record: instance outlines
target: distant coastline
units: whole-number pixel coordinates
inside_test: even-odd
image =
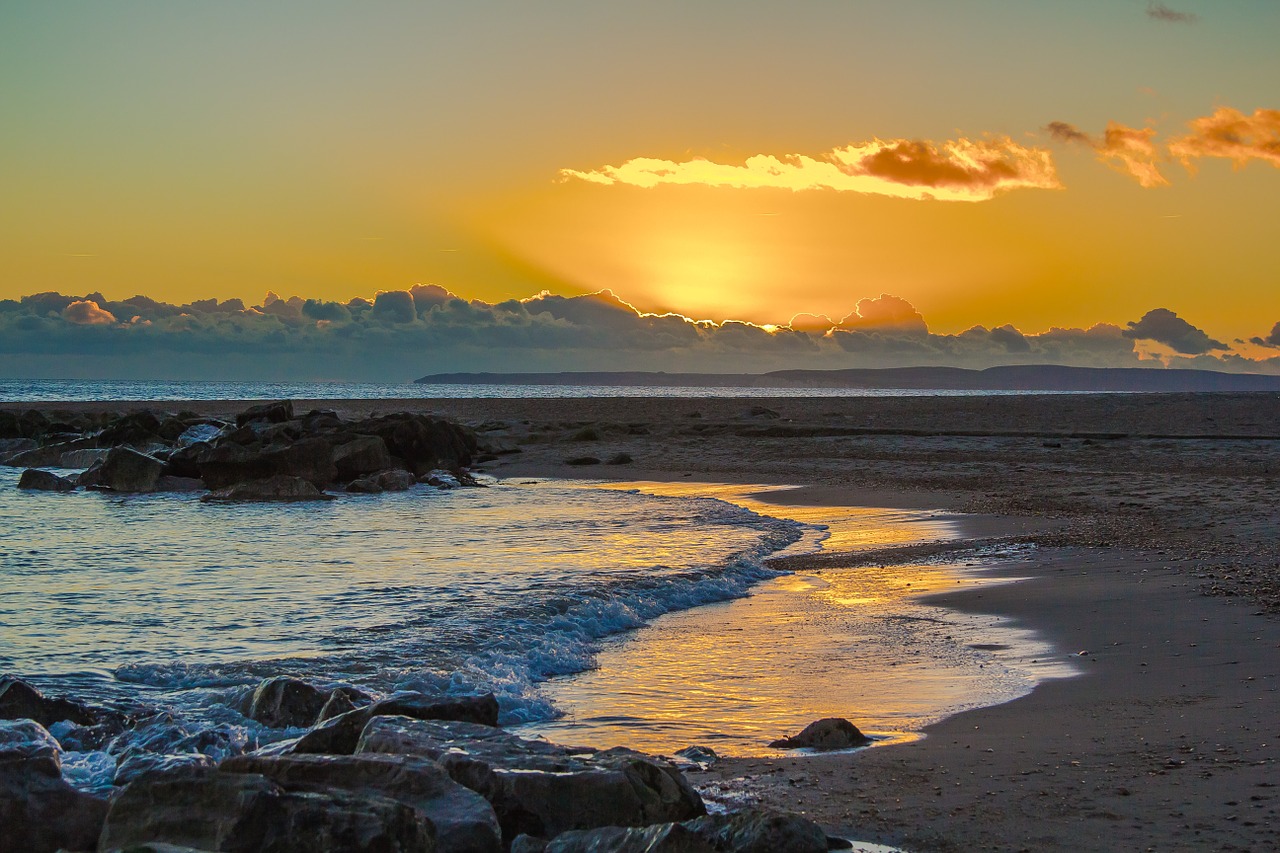
[[[415,380],[415,384],[657,386],[667,387],[828,388],[902,389],[955,391],[1200,392],[1280,392],[1280,376],[1230,373],[1204,370],[1151,368],[1099,368],[1047,365],[996,366],[981,370],[950,367],[911,367],[822,370],[785,370],[762,373],[677,373],[634,371],[597,371],[525,373],[433,373]]]

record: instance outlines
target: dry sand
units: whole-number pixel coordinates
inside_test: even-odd
[[[973,513],[971,536],[1038,542],[1037,560],[1016,570],[1032,580],[942,597],[948,607],[1014,617],[1066,650],[1081,651],[1082,677],[1043,684],[1025,698],[943,720],[915,743],[822,757],[726,760],[697,780],[702,785],[729,785],[753,801],[807,813],[834,833],[901,845],[908,850],[1280,850],[1280,777],[1275,760],[1280,736],[1280,579],[1278,479],[1280,471],[1280,395],[1153,394],[926,398],[305,401],[299,404],[356,414],[413,409],[454,416],[479,428],[483,445],[499,454],[483,467],[499,477],[556,476],[803,484],[812,487],[774,498],[832,504],[938,508]],[[865,555],[829,554],[791,567],[855,570]],[[230,413],[243,406],[226,403],[158,404],[158,408]],[[565,459],[588,456],[606,460],[624,452],[632,463],[568,467]],[[874,555],[880,561],[919,560],[918,550]],[[123,410],[146,404],[65,405]]]

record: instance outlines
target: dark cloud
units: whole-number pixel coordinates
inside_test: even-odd
[[[1056,141],[1065,143],[1082,144],[1092,147],[1096,144],[1093,138],[1087,133],[1066,122],[1054,121],[1046,125],[1044,130]]]
[[[73,297],[49,292],[0,303],[0,375],[35,377],[403,381],[431,372],[478,371],[633,370],[760,372],[777,369],[951,365],[978,368],[1002,364],[1068,364],[1086,366],[1138,366],[1134,339],[1161,340],[1184,354],[1188,366],[1244,371],[1263,362],[1236,358],[1219,343],[1162,308],[1125,328],[1107,325],[1029,334],[1011,326],[975,327],[958,334],[934,334],[911,302],[888,294],[859,300],[856,310],[837,324],[824,317],[798,315],[789,326],[766,327],[744,322],[695,320],[676,314],[645,314],[609,290],[574,297],[548,293],[494,303],[464,299],[447,290],[429,285],[341,302],[270,294],[257,306],[203,299],[177,306],[141,296],[114,302],[97,293]]]
[[[1260,346],[1276,348],[1280,348],[1280,322],[1277,322],[1273,327],[1270,333],[1264,337],[1254,337],[1250,339],[1250,342]]]
[[[1124,336],[1136,340],[1151,340],[1168,346],[1178,353],[1189,355],[1201,355],[1217,350],[1229,350],[1228,345],[1210,338],[1206,333],[1179,317],[1175,312],[1162,308],[1157,308],[1148,312],[1138,321],[1131,321],[1127,324],[1129,328],[1123,332]]]
[[[1161,3],[1152,1],[1146,6],[1146,15],[1153,20],[1172,23],[1196,23],[1199,19],[1197,15],[1190,13],[1178,12]]]

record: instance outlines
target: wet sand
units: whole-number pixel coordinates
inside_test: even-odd
[[[357,414],[412,409],[454,416],[475,426],[492,458],[481,466],[496,476],[794,484],[813,488],[773,494],[772,500],[946,510],[973,514],[969,535],[983,542],[1034,542],[1038,556],[1013,570],[1031,580],[939,597],[948,607],[1015,618],[1067,651],[1080,651],[1081,677],[1046,683],[1019,700],[958,715],[930,727],[921,741],[825,757],[726,760],[698,777],[700,786],[726,786],[750,801],[806,812],[833,833],[900,845],[907,850],[1258,850],[1280,848],[1276,754],[1280,733],[1280,619],[1280,491],[1280,397],[1273,395],[1149,394],[952,398],[315,401],[313,406]],[[789,565],[799,571],[854,571],[867,559],[890,565],[944,557],[950,546],[925,546],[872,553],[830,553]],[[239,403],[159,403],[158,408],[229,414]],[[620,453],[631,462],[568,466],[572,458],[614,459]],[[40,408],[141,408],[147,404],[102,403]]]

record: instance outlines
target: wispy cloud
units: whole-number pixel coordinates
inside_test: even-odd
[[[1146,15],[1151,19],[1162,22],[1190,24],[1198,22],[1200,17],[1192,13],[1180,12],[1172,9],[1162,3],[1151,1],[1146,8]]]
[[[1280,110],[1258,108],[1251,116],[1229,107],[1219,107],[1213,114],[1190,121],[1191,134],[1172,140],[1169,144],[1170,153],[1192,169],[1194,159],[1208,157],[1231,159],[1238,167],[1256,159],[1280,168]]]
[[[1152,128],[1131,128],[1117,122],[1109,122],[1101,138],[1096,138],[1066,122],[1054,121],[1044,128],[1055,140],[1066,143],[1084,145],[1093,149],[1099,161],[1133,177],[1143,187],[1149,188],[1168,185],[1169,181],[1159,170],[1161,155],[1154,141],[1156,130]]]
[[[798,191],[823,189],[921,200],[986,201],[1001,192],[1021,188],[1054,189],[1060,186],[1050,151],[1021,145],[1006,136],[972,140],[963,138],[940,143],[921,140],[871,140],[812,156],[803,154],[751,156],[740,166],[701,159],[678,161],[641,157],[591,170],[562,169],[559,177],[608,185],[623,184],[647,188],[666,184],[750,188],[777,188]]]

